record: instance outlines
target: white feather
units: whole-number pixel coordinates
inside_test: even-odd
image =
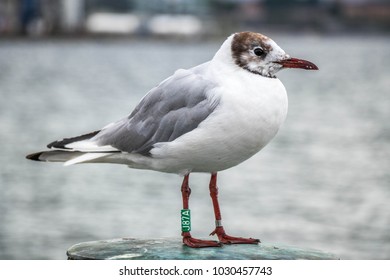
[[[75,164],[93,160],[111,155],[113,153],[87,153],[82,155],[67,161],[64,164],[64,166],[69,166]]]
[[[101,146],[97,145],[97,143],[88,139],[88,140],[79,141],[75,142],[65,145],[66,149],[71,149],[75,151],[86,152],[110,152],[117,151],[119,150],[115,148],[110,145]]]

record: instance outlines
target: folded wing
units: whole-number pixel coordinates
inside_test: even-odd
[[[137,153],[150,157],[150,151],[156,143],[169,142],[193,130],[213,112],[218,105],[219,100],[214,98],[210,93],[216,85],[205,79],[196,71],[189,70],[179,70],[172,76],[151,90],[140,102],[129,116],[108,125],[101,130],[75,137],[64,139],[50,143],[48,147],[55,150],[50,157],[43,152],[30,155],[29,159],[44,160],[49,157],[50,161],[56,161],[54,157],[58,157],[60,161],[66,161],[70,164],[82,162],[89,162],[108,155],[119,152]],[[61,153],[73,153],[72,159],[62,160],[67,157]],[[86,152],[93,155],[85,156]]]

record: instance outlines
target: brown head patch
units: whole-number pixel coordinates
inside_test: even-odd
[[[266,54],[272,51],[272,47],[268,44],[265,43],[269,38],[259,33],[249,32],[241,32],[235,34],[233,38],[231,49],[232,55],[235,62],[238,66],[245,68],[248,63],[250,62],[249,51],[257,46],[262,48]],[[258,59],[257,57],[253,59]]]

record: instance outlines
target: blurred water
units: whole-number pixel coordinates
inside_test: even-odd
[[[2,149],[0,160],[0,259],[64,259],[66,249],[77,242],[122,237],[171,237],[180,235],[179,214],[181,207],[180,178],[176,175],[136,170],[116,165],[81,165],[65,168],[58,164],[41,164],[25,160],[25,155],[42,149],[53,140],[94,130],[129,113],[144,93],[179,67],[187,68],[210,59],[221,42],[206,42],[57,40],[53,41],[0,41],[0,141]],[[330,251],[345,259],[390,259],[390,160],[389,137],[390,39],[386,37],[345,37],[289,36],[277,35],[273,38],[291,55],[314,61],[321,71],[284,71],[279,74],[289,93],[289,114],[285,124],[274,141],[259,154],[238,167],[219,173],[220,200],[225,226],[229,234],[257,237],[263,241],[281,243]],[[196,174],[189,179],[193,190],[190,204],[193,212],[193,236],[205,236],[214,229],[214,221],[208,191],[208,175]]]

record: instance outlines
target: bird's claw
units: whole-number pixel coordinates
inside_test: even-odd
[[[236,237],[230,236],[226,234],[223,227],[222,226],[218,226],[210,235],[214,235],[216,234],[220,242],[220,243],[229,245],[232,244],[256,244],[260,243],[260,239],[248,238]]]
[[[183,243],[187,246],[191,248],[196,248],[215,247],[221,247],[222,245],[221,243],[216,241],[210,240],[205,240],[193,238],[189,233],[183,233]]]

